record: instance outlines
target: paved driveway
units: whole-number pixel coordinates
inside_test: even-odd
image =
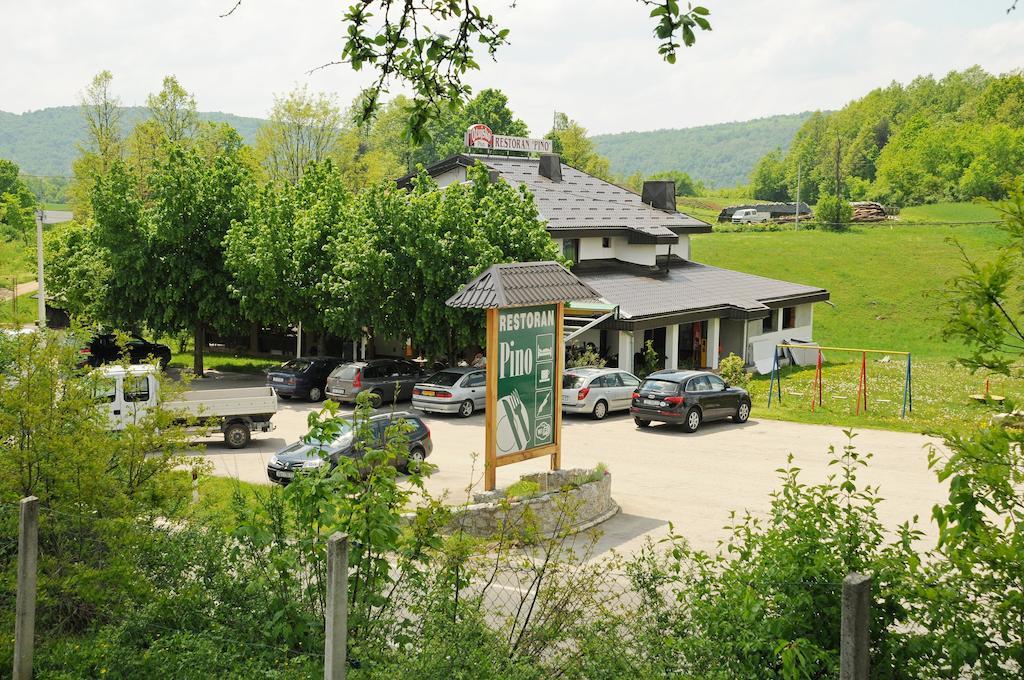
[[[613,415],[601,422],[566,416],[563,427],[563,467],[591,467],[603,461],[612,473],[612,493],[623,512],[604,524],[599,549],[636,550],[645,536],[662,537],[670,523],[696,547],[712,550],[728,533],[723,530],[732,509],[763,514],[769,507],[770,493],[778,487],[777,469],[786,465],[787,454],[792,453],[806,483],[818,483],[838,470],[828,467],[828,446],[843,447],[847,439],[840,428],[756,419],[757,413],[743,426],[727,422],[706,424],[695,434],[685,434],[676,428],[656,425],[640,431],[626,414]],[[928,521],[932,505],[945,497],[944,489],[927,468],[926,446],[934,441],[921,435],[877,430],[861,430],[854,440],[858,450],[875,454],[868,469],[859,474],[859,483],[879,484],[884,501],[878,511],[882,519],[890,528],[919,514],[930,537],[935,532]],[[440,468],[428,481],[428,489],[435,494],[447,493],[452,502],[466,499],[466,487],[482,488],[482,455],[473,462],[473,455],[484,448],[483,415],[466,418],[426,415],[435,446],[430,461]],[[218,474],[266,484],[265,463],[275,451],[305,433],[307,414],[319,406],[303,402],[281,401],[274,432],[255,436],[249,448],[239,451],[230,450],[220,441],[210,441],[206,453]],[[546,469],[548,459],[539,459],[497,469],[498,486],[513,483],[521,473]],[[263,384],[251,378],[227,377],[196,382],[196,389]]]

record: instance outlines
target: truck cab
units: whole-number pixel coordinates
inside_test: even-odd
[[[119,431],[143,418],[157,403],[159,386],[155,373],[155,367],[148,365],[133,365],[128,367],[118,366],[107,366],[101,369],[94,388],[94,397],[107,415],[110,430]]]

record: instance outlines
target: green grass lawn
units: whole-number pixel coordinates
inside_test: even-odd
[[[750,387],[755,417],[858,428],[865,427],[922,432],[958,430],[986,422],[992,409],[973,399],[972,395],[983,394],[985,379],[947,361],[935,358],[913,361],[913,401],[905,416],[901,417],[905,367],[905,358],[893,355],[890,362],[879,362],[880,355],[867,355],[868,409],[857,414],[857,399],[860,370],[859,356],[824,352],[821,406],[812,406],[815,371],[813,367],[790,367],[782,371],[782,400],[780,404],[776,395],[768,409],[769,376],[756,376]],[[1019,402],[1024,394],[1020,381],[993,376],[990,380],[991,394],[1011,397]]]
[[[37,320],[38,316],[37,300],[33,297],[36,293],[32,292],[10,299],[0,301],[0,327],[21,326],[31,324]]]
[[[46,210],[61,211],[71,211],[70,203],[44,203],[42,207]]]
[[[259,374],[264,373],[267,369],[281,365],[288,358],[284,357],[272,358],[253,356],[242,354],[224,354],[207,352],[204,356],[204,368],[212,370]],[[191,368],[193,364],[192,352],[173,353],[170,366],[181,368]],[[161,340],[173,347],[173,342]]]
[[[946,240],[955,236],[971,255],[984,259],[1006,240],[1006,235],[997,225],[928,226],[902,226],[887,224],[874,226],[860,225],[845,233],[810,231],[700,234],[690,237],[693,260],[744,272],[827,288],[834,306],[819,303],[814,309],[815,340],[828,345],[910,351],[918,358],[952,358],[961,354],[963,347],[945,342],[939,336],[942,315],[940,291],[950,277],[962,270],[956,249]]]
[[[34,246],[29,246],[22,243],[0,240],[0,287],[11,288],[12,278],[16,278],[18,283],[34,280],[36,267]]]
[[[810,409],[810,390],[814,369],[790,369],[783,383],[783,406],[766,410],[768,377],[754,379],[752,389],[758,416],[800,421],[926,431],[930,429],[962,425],[985,417],[986,409],[968,396],[983,391],[985,377],[951,365],[952,360],[964,354],[964,348],[939,337],[943,313],[940,291],[948,279],[962,270],[956,249],[946,239],[957,238],[972,256],[986,260],[998,245],[1006,242],[1006,234],[996,225],[936,225],[904,226],[889,224],[857,226],[843,234],[814,231],[789,231],[769,233],[716,233],[691,236],[692,256],[697,261],[745,272],[827,288],[834,306],[816,304],[814,312],[815,340],[824,345],[912,352],[914,359],[914,414],[903,421],[898,414],[903,372],[900,356],[892,355],[892,364],[880,364],[869,354],[869,415],[854,416],[860,355],[826,351],[824,408],[813,414]],[[1024,393],[1020,381],[992,378],[992,392],[1020,400]],[[966,220],[975,205],[938,209],[945,220],[955,213]]]
[[[907,222],[968,222],[986,220],[997,220],[1001,218],[1001,213],[993,205],[986,203],[953,203],[947,202],[903,208],[898,217],[900,221]]]

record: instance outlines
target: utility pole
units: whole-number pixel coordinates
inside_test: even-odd
[[[841,178],[840,162],[841,156],[841,138],[837,135],[835,157],[835,195],[837,198],[841,196],[840,192]]]
[[[799,228],[800,206],[801,180],[802,162],[798,160],[798,178],[796,195],[795,218],[795,227]]]
[[[38,291],[37,290],[38,304],[38,319],[37,323],[40,328],[46,328],[45,297],[44,272],[43,239],[43,222],[44,210],[39,210],[36,215],[37,265]],[[15,289],[15,296],[17,292]]]

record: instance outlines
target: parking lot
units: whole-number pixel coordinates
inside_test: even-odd
[[[628,552],[640,547],[646,536],[657,538],[667,533],[669,522],[697,548],[712,549],[728,534],[723,528],[732,510],[763,513],[769,508],[771,492],[778,487],[777,469],[786,465],[787,454],[792,453],[806,483],[818,483],[837,470],[828,466],[828,446],[842,447],[847,439],[840,428],[759,419],[756,406],[750,420],[741,426],[729,422],[707,423],[695,434],[684,434],[677,428],[657,425],[638,431],[628,414],[613,414],[602,422],[580,417],[565,417],[563,427],[563,467],[592,467],[602,461],[612,474],[612,493],[622,512],[604,524],[599,550],[615,549]],[[945,490],[927,467],[926,445],[937,442],[921,435],[877,430],[859,430],[855,440],[858,450],[875,454],[868,469],[859,475],[859,483],[879,484],[884,501],[878,511],[889,528],[918,515],[929,538],[934,532],[928,521],[933,504],[945,498]],[[468,486],[482,491],[484,418],[479,414],[467,419],[450,416],[425,415],[435,447],[429,461],[439,468],[426,482],[433,494],[448,494],[449,502],[465,501]],[[236,451],[213,439],[207,443],[206,457],[213,463],[216,474],[255,483],[267,483],[265,465],[274,452],[305,434],[308,414],[321,406],[301,401],[281,401],[274,433],[256,434],[248,448]],[[224,374],[194,382],[193,390],[263,385],[262,377]],[[497,486],[512,484],[523,473],[545,469],[549,461],[543,458],[497,469]]]

